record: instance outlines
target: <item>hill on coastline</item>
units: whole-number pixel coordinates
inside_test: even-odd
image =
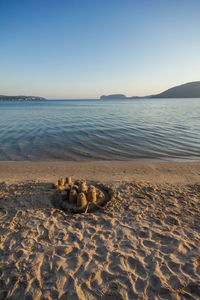
[[[0,100],[7,100],[5,101],[10,100],[25,101],[41,100],[46,100],[45,98],[36,96],[12,96],[0,95]]]
[[[151,96],[157,98],[200,98],[200,81],[195,81],[197,82],[192,82],[177,86],[169,89],[159,94]]]
[[[126,99],[145,98],[200,98],[200,81],[195,81],[197,82],[192,82],[176,86],[165,91],[161,93],[153,95],[142,97],[133,96],[131,97],[126,97],[126,96],[122,94],[118,94],[104,95],[99,98],[103,100],[108,99]]]

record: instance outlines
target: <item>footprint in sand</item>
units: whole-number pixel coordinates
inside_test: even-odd
[[[127,240],[122,240],[119,245],[119,247],[121,250],[126,252],[127,253],[132,253],[132,252],[134,249],[133,245],[132,247],[131,241]]]
[[[147,282],[146,281],[141,279],[142,278],[137,278],[136,282],[135,283],[135,289],[136,289],[138,293],[140,293],[144,292],[145,288],[146,288]]]
[[[7,210],[4,208],[0,208],[0,219],[1,219],[5,218],[8,214]]]
[[[129,266],[131,270],[135,270],[137,261],[136,260],[136,259],[130,256],[130,258],[129,256],[127,260],[129,265]]]
[[[116,274],[120,274],[122,272],[122,268],[120,266],[120,261],[118,262],[115,261],[115,263],[111,262],[108,267],[109,271],[112,273],[116,275]]]
[[[107,283],[113,279],[113,275],[109,273],[106,271],[102,271],[101,276],[102,279],[104,283]]]
[[[169,258],[167,258],[168,263],[167,261],[167,263],[170,270],[175,273],[180,274],[180,264],[173,261]]]
[[[185,263],[185,264],[181,266],[182,271],[188,276],[196,278],[194,271],[194,265],[191,263]]]
[[[180,281],[177,276],[173,275],[172,275],[168,281],[168,283],[173,289],[177,290],[181,288],[181,286],[182,286]]]
[[[156,244],[150,240],[143,240],[143,245],[146,247],[155,249],[156,248]]]
[[[73,271],[75,269],[78,263],[78,258],[80,251],[77,247],[73,247],[71,252],[69,252],[66,256],[65,254],[67,265],[68,263],[69,269],[70,267]]]
[[[24,252],[22,249],[20,249],[15,252],[15,256],[17,260],[21,258],[23,256]]]
[[[168,267],[167,265],[163,264],[160,268],[161,273],[162,271],[163,276],[169,275],[168,276],[172,275],[172,273]]]
[[[97,246],[96,251],[97,254],[101,256],[104,256],[105,257],[108,252],[108,250],[106,246],[102,245],[101,246]]]
[[[137,259],[132,257],[128,257],[128,262],[129,266],[132,271],[134,270],[137,275],[142,278],[145,279],[147,275],[145,268],[143,266],[142,262],[141,262]]]
[[[136,270],[135,271],[137,275],[144,279],[146,278],[147,274],[147,273],[141,262],[138,260],[136,260]]]
[[[180,220],[179,222],[178,218],[170,216],[164,219],[164,223],[168,225],[180,225]]]
[[[197,297],[197,299],[200,299],[200,285],[197,281],[197,283],[191,283],[189,284],[184,288],[185,290],[186,291],[190,293],[191,293]]]
[[[139,233],[139,237],[144,238],[151,238],[151,231],[150,233],[148,227],[145,231],[145,227],[143,231],[142,229]]]
[[[29,239],[28,238],[24,239],[21,243],[21,244],[23,248],[29,250],[33,248],[36,243],[33,239]]]
[[[72,252],[73,248],[72,246],[57,246],[56,248],[55,246],[55,251],[58,256],[64,256],[64,257]]]
[[[165,289],[164,287],[160,289],[159,293],[159,297],[162,299],[172,299],[172,295],[170,290],[166,288]]]
[[[161,287],[161,282],[159,277],[155,275],[151,275],[150,278],[150,284],[151,288],[155,291],[159,291]]]
[[[84,264],[89,262],[90,261],[90,257],[88,253],[87,252],[83,252],[81,256],[82,262],[83,264],[84,262]]]

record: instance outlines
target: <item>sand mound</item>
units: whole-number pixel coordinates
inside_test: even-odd
[[[103,211],[98,211],[92,214],[67,214],[60,210],[54,208],[50,200],[52,192],[50,183],[31,183],[10,185],[1,184],[0,197],[0,299],[125,299],[200,299],[200,250],[199,246],[200,236],[199,228],[200,220],[199,206],[200,202],[200,186],[196,185],[180,187],[152,185],[145,183],[120,183],[110,186],[115,192],[115,197]]]
[[[71,177],[67,177],[66,180],[62,178],[52,185],[52,188],[56,191],[52,193],[52,202],[55,207],[64,211],[68,213],[80,213],[93,212],[104,207],[108,205],[109,201],[111,201],[114,195],[113,190],[104,185],[99,183],[97,184],[93,182],[77,180],[73,182]]]

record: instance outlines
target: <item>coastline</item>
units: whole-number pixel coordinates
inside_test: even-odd
[[[31,180],[38,180],[42,182],[54,182],[60,177],[72,176],[73,178],[91,180],[102,180],[106,182],[119,181],[139,181],[144,180],[153,183],[186,184],[192,184],[200,182],[200,161],[190,162],[162,162],[140,161],[131,161],[63,161],[14,161],[0,161],[0,181],[8,181],[8,183],[14,183]]]
[[[199,247],[200,233],[200,214],[199,210],[200,192],[200,162],[138,162],[132,161],[90,162],[0,162],[0,168],[0,275],[0,299],[7,299],[95,299],[200,299],[200,251]],[[72,176],[72,179],[81,179],[104,184],[113,192],[113,197],[107,207],[94,213],[73,214],[67,213],[55,208],[51,200],[54,192],[50,184],[65,176]]]

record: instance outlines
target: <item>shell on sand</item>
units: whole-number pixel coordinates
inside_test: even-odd
[[[72,203],[76,203],[77,201],[77,191],[73,188],[74,189],[70,190],[69,198],[69,202]]]
[[[82,192],[78,194],[77,201],[77,205],[80,209],[81,208],[87,205],[87,200],[85,194]]]

